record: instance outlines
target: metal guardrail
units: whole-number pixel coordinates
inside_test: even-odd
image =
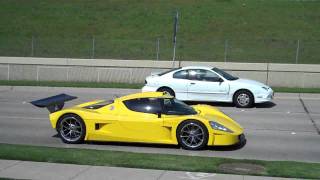
[[[151,39],[140,40],[124,39],[110,39],[99,37],[82,38],[80,37],[38,37],[33,36],[29,37],[2,37],[0,43],[0,56],[40,57],[61,58],[123,59],[139,59],[162,60],[172,60],[173,48],[172,40],[158,37]],[[316,40],[288,40],[266,39],[237,40],[227,39],[209,39],[204,41],[196,40],[190,41],[181,39],[177,42],[176,53],[176,60],[192,61],[229,62],[274,63],[307,64],[320,64],[320,54],[317,52],[320,47],[320,41]]]

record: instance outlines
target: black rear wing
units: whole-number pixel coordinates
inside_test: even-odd
[[[70,101],[77,98],[78,97],[68,95],[66,94],[58,94],[60,95],[53,96],[46,98],[38,100],[36,100],[29,103],[33,104],[33,105],[41,108],[46,107],[49,111],[51,113],[53,113],[60,110],[64,107],[64,102],[69,101]]]

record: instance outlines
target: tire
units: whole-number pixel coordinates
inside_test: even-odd
[[[81,117],[75,114],[66,114],[59,118],[59,120],[57,124],[57,128],[58,134],[61,139],[64,143],[71,144],[79,144],[83,142],[86,134],[86,128],[84,122],[81,118]]]
[[[208,141],[208,131],[206,127],[200,122],[195,120],[187,120],[183,122],[178,126],[176,134],[179,145],[184,149],[191,150],[198,150],[202,149],[207,145]]]
[[[175,97],[175,93],[171,88],[163,87],[164,88],[160,88],[156,91],[161,92],[165,92],[174,97]]]
[[[236,106],[236,107],[241,108],[249,108],[253,106],[254,102],[254,98],[252,94],[252,93],[247,90],[239,90],[241,91],[237,91],[234,96],[233,101]]]

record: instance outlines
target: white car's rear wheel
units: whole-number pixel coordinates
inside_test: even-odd
[[[170,95],[174,97],[175,97],[175,94],[173,90],[169,88],[164,87],[159,89],[156,91],[161,92],[165,92]]]

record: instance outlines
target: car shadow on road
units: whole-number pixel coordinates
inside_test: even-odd
[[[157,148],[161,148],[166,149],[164,148],[176,149],[180,149],[180,147],[176,145],[158,144],[146,143],[122,142],[113,142],[95,141],[85,141],[84,144],[91,145],[108,145],[112,146],[127,147],[144,147]],[[57,134],[56,134],[51,137],[55,138],[59,138],[60,140],[60,136]]]
[[[255,108],[272,108],[277,105],[273,102],[266,102],[264,103],[257,104],[256,103]]]
[[[220,102],[213,102],[197,101],[185,101],[186,104],[191,105],[204,104],[213,106],[218,107],[234,107],[236,106],[232,103]],[[256,104],[251,108],[271,108],[275,106],[276,106],[276,104],[272,102],[267,102],[263,103]]]
[[[232,103],[218,102],[214,102],[198,101],[184,101],[186,104],[191,105],[204,104],[213,106],[222,107],[235,107]]]
[[[149,148],[166,149],[177,150],[181,149],[181,147],[177,145],[173,145],[157,144],[138,143],[134,143],[118,142],[104,142],[88,141],[90,142],[86,142],[86,144],[91,145],[108,145],[122,147],[128,147],[145,148]],[[246,145],[246,140],[243,142],[235,145],[227,146],[208,146],[202,149],[196,151],[234,151],[238,150],[242,148]]]
[[[116,146],[120,148],[122,147],[126,147],[145,148],[169,149],[173,150],[177,150],[181,149],[181,147],[177,145],[158,144],[138,143],[118,142],[112,142],[92,141],[87,141],[83,144],[91,145],[112,146]],[[208,146],[203,149],[196,151],[233,151],[238,150],[244,147],[246,143],[246,140],[242,141],[244,142],[235,145],[227,146]],[[58,136],[60,135],[56,134],[51,137],[58,138],[60,137]]]
[[[208,150],[217,151],[235,151],[243,148],[246,144],[247,140],[245,140],[242,142],[234,145],[228,146],[208,146],[207,148]]]
[[[154,148],[171,149],[180,149],[180,147],[176,145],[157,144],[139,143],[120,142],[109,142],[91,141],[87,141],[86,144],[99,145],[107,145],[123,147],[135,147]]]
[[[157,144],[138,143],[134,143],[118,142],[103,142],[89,141],[85,143],[89,145],[108,145],[122,147],[128,147],[147,148],[152,148],[169,149],[176,150],[181,149],[181,147],[177,145],[173,145]],[[246,140],[243,142],[235,145],[227,146],[208,146],[202,149],[196,151],[208,151],[206,150],[213,151],[234,151],[238,150],[242,148],[246,145]]]

